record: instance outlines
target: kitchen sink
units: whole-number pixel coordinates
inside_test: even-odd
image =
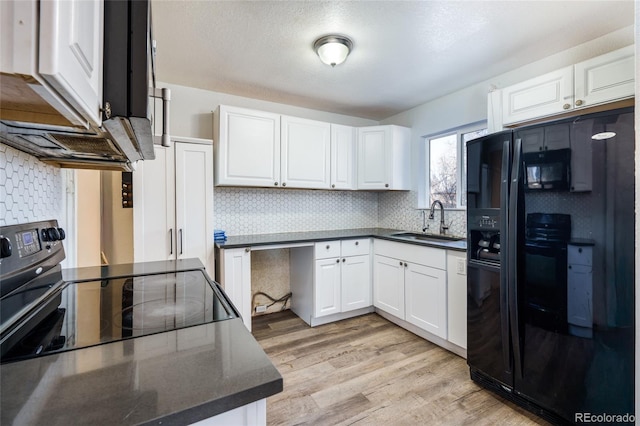
[[[454,241],[462,241],[466,239],[464,238],[454,236],[433,234],[427,234],[408,232],[402,232],[391,234],[390,236],[409,239],[423,241],[447,242]]]

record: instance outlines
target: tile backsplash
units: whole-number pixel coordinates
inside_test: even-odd
[[[227,235],[239,235],[374,227],[380,227],[416,231],[422,231],[422,211],[415,208],[417,204],[417,192],[395,191],[384,192],[352,191],[297,190],[247,188],[234,188],[216,187],[214,191],[214,228],[226,230]],[[464,211],[446,210],[445,221],[450,227],[448,233],[462,236],[466,235],[466,215]],[[430,229],[426,232],[437,233],[439,228],[440,212],[436,212],[435,220],[427,220]]]
[[[372,192],[309,190],[253,188],[234,188],[216,187],[214,191],[214,224],[216,229],[224,229],[228,235],[240,235],[355,228],[374,227],[378,226],[378,193]]]
[[[423,216],[422,209],[417,209],[418,201],[418,195],[417,191],[401,192],[390,191],[379,193],[378,226],[384,228],[400,229],[409,231],[422,232],[423,224]],[[466,236],[466,211],[462,210],[444,210],[445,222],[449,227],[447,233],[452,235],[461,236]],[[436,210],[434,219],[428,220],[428,211],[425,223],[428,227],[427,233],[435,234],[439,233],[440,220],[440,210]]]
[[[61,218],[64,210],[64,175],[61,169],[45,164],[34,157],[6,145],[0,143],[0,226],[9,225],[27,222]]]

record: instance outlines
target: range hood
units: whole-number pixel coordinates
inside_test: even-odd
[[[166,89],[149,88],[150,79],[155,84],[151,37],[150,6],[149,1],[127,0],[105,0],[104,5],[102,99],[101,117],[97,120],[80,122],[63,118],[48,119],[52,115],[40,114],[40,106],[31,110],[27,107],[17,116],[6,111],[13,103],[24,102],[24,93],[41,93],[36,90],[20,90],[18,97],[14,95],[19,84],[35,87],[33,80],[17,73],[15,75],[2,73],[2,94],[4,99],[0,115],[0,142],[35,156],[44,162],[66,168],[74,168],[133,171],[136,161],[154,159],[153,136],[150,107],[150,98],[163,97],[162,115],[167,121],[170,92]],[[165,127],[162,140],[165,145],[169,138]],[[37,0],[34,7],[37,13],[34,20],[38,25],[38,6]],[[51,104],[56,105],[46,96],[41,96]],[[8,98],[6,93],[12,93],[16,98]],[[47,83],[38,81],[43,86]]]

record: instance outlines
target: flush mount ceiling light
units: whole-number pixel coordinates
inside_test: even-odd
[[[595,140],[604,140],[612,138],[616,136],[616,134],[617,133],[608,131],[606,132],[602,132],[592,135],[591,138]]]
[[[345,36],[339,35],[325,35],[314,42],[314,49],[322,62],[333,67],[345,61],[353,46],[353,44],[351,40]]]

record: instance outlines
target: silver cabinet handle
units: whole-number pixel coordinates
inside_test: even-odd
[[[286,187],[286,182],[283,182],[282,185],[284,187]]]
[[[336,259],[336,263],[339,263],[340,261],[340,259]]]
[[[330,249],[330,245],[326,245],[326,249],[329,250]]]
[[[580,106],[583,105],[584,102],[581,100],[576,100],[575,104],[576,106]]]
[[[405,262],[404,265],[405,269],[406,268],[408,267],[408,263]]]
[[[343,263],[347,261],[346,260],[344,257],[342,260]]]
[[[335,188],[335,184],[332,184],[331,187],[334,188]]]
[[[169,231],[170,237],[170,255],[174,254],[173,253],[173,230],[172,227]]]
[[[388,188],[389,186],[388,182],[387,184],[386,182],[385,187]]]
[[[274,186],[278,186],[278,182],[276,182],[278,181],[274,182]]]
[[[245,252],[249,253],[251,250],[251,248],[250,247],[246,247],[245,250]]]
[[[357,240],[355,243],[356,246],[360,244],[359,243]]]
[[[403,266],[403,262],[401,260],[399,263],[400,266]]]
[[[567,103],[563,105],[563,109],[567,110],[568,109],[572,106],[571,105]]]
[[[183,230],[181,229],[179,230],[180,248],[180,253],[178,254],[182,255],[183,253]]]

